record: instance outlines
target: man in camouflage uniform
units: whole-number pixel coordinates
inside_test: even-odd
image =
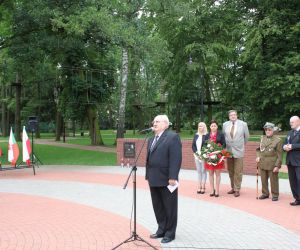
[[[267,122],[264,126],[265,131],[266,135],[262,136],[261,139],[260,146],[257,150],[257,156],[256,161],[259,165],[262,185],[262,194],[258,199],[264,199],[269,198],[268,179],[270,178],[271,185],[272,201],[277,201],[279,194],[279,184],[278,173],[281,166],[282,160],[282,142],[279,137],[274,135],[274,131],[277,129],[273,123]]]

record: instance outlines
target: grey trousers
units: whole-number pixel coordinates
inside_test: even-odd
[[[195,158],[195,163],[198,175],[198,179],[199,183],[203,183],[202,184],[206,182],[207,177],[207,173],[205,168],[204,167],[204,162],[199,159]]]

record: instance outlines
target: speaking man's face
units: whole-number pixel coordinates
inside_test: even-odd
[[[152,123],[153,125],[153,130],[155,134],[158,134],[164,131],[168,126],[166,121],[162,119],[160,119],[162,118],[158,116],[156,117],[155,117]]]

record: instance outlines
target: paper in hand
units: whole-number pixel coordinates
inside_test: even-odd
[[[168,185],[167,187],[172,194],[178,187],[179,186],[179,182],[177,181],[176,180],[175,185],[171,186],[173,185]]]

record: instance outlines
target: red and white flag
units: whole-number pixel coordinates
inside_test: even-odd
[[[26,162],[27,165],[30,166],[30,156],[32,151],[30,141],[27,135],[26,131],[25,126],[23,126],[22,141],[23,158],[23,162]]]
[[[19,149],[18,144],[17,144],[11,127],[9,139],[8,152],[8,161],[12,163],[10,164],[13,166],[15,166],[19,156]]]

